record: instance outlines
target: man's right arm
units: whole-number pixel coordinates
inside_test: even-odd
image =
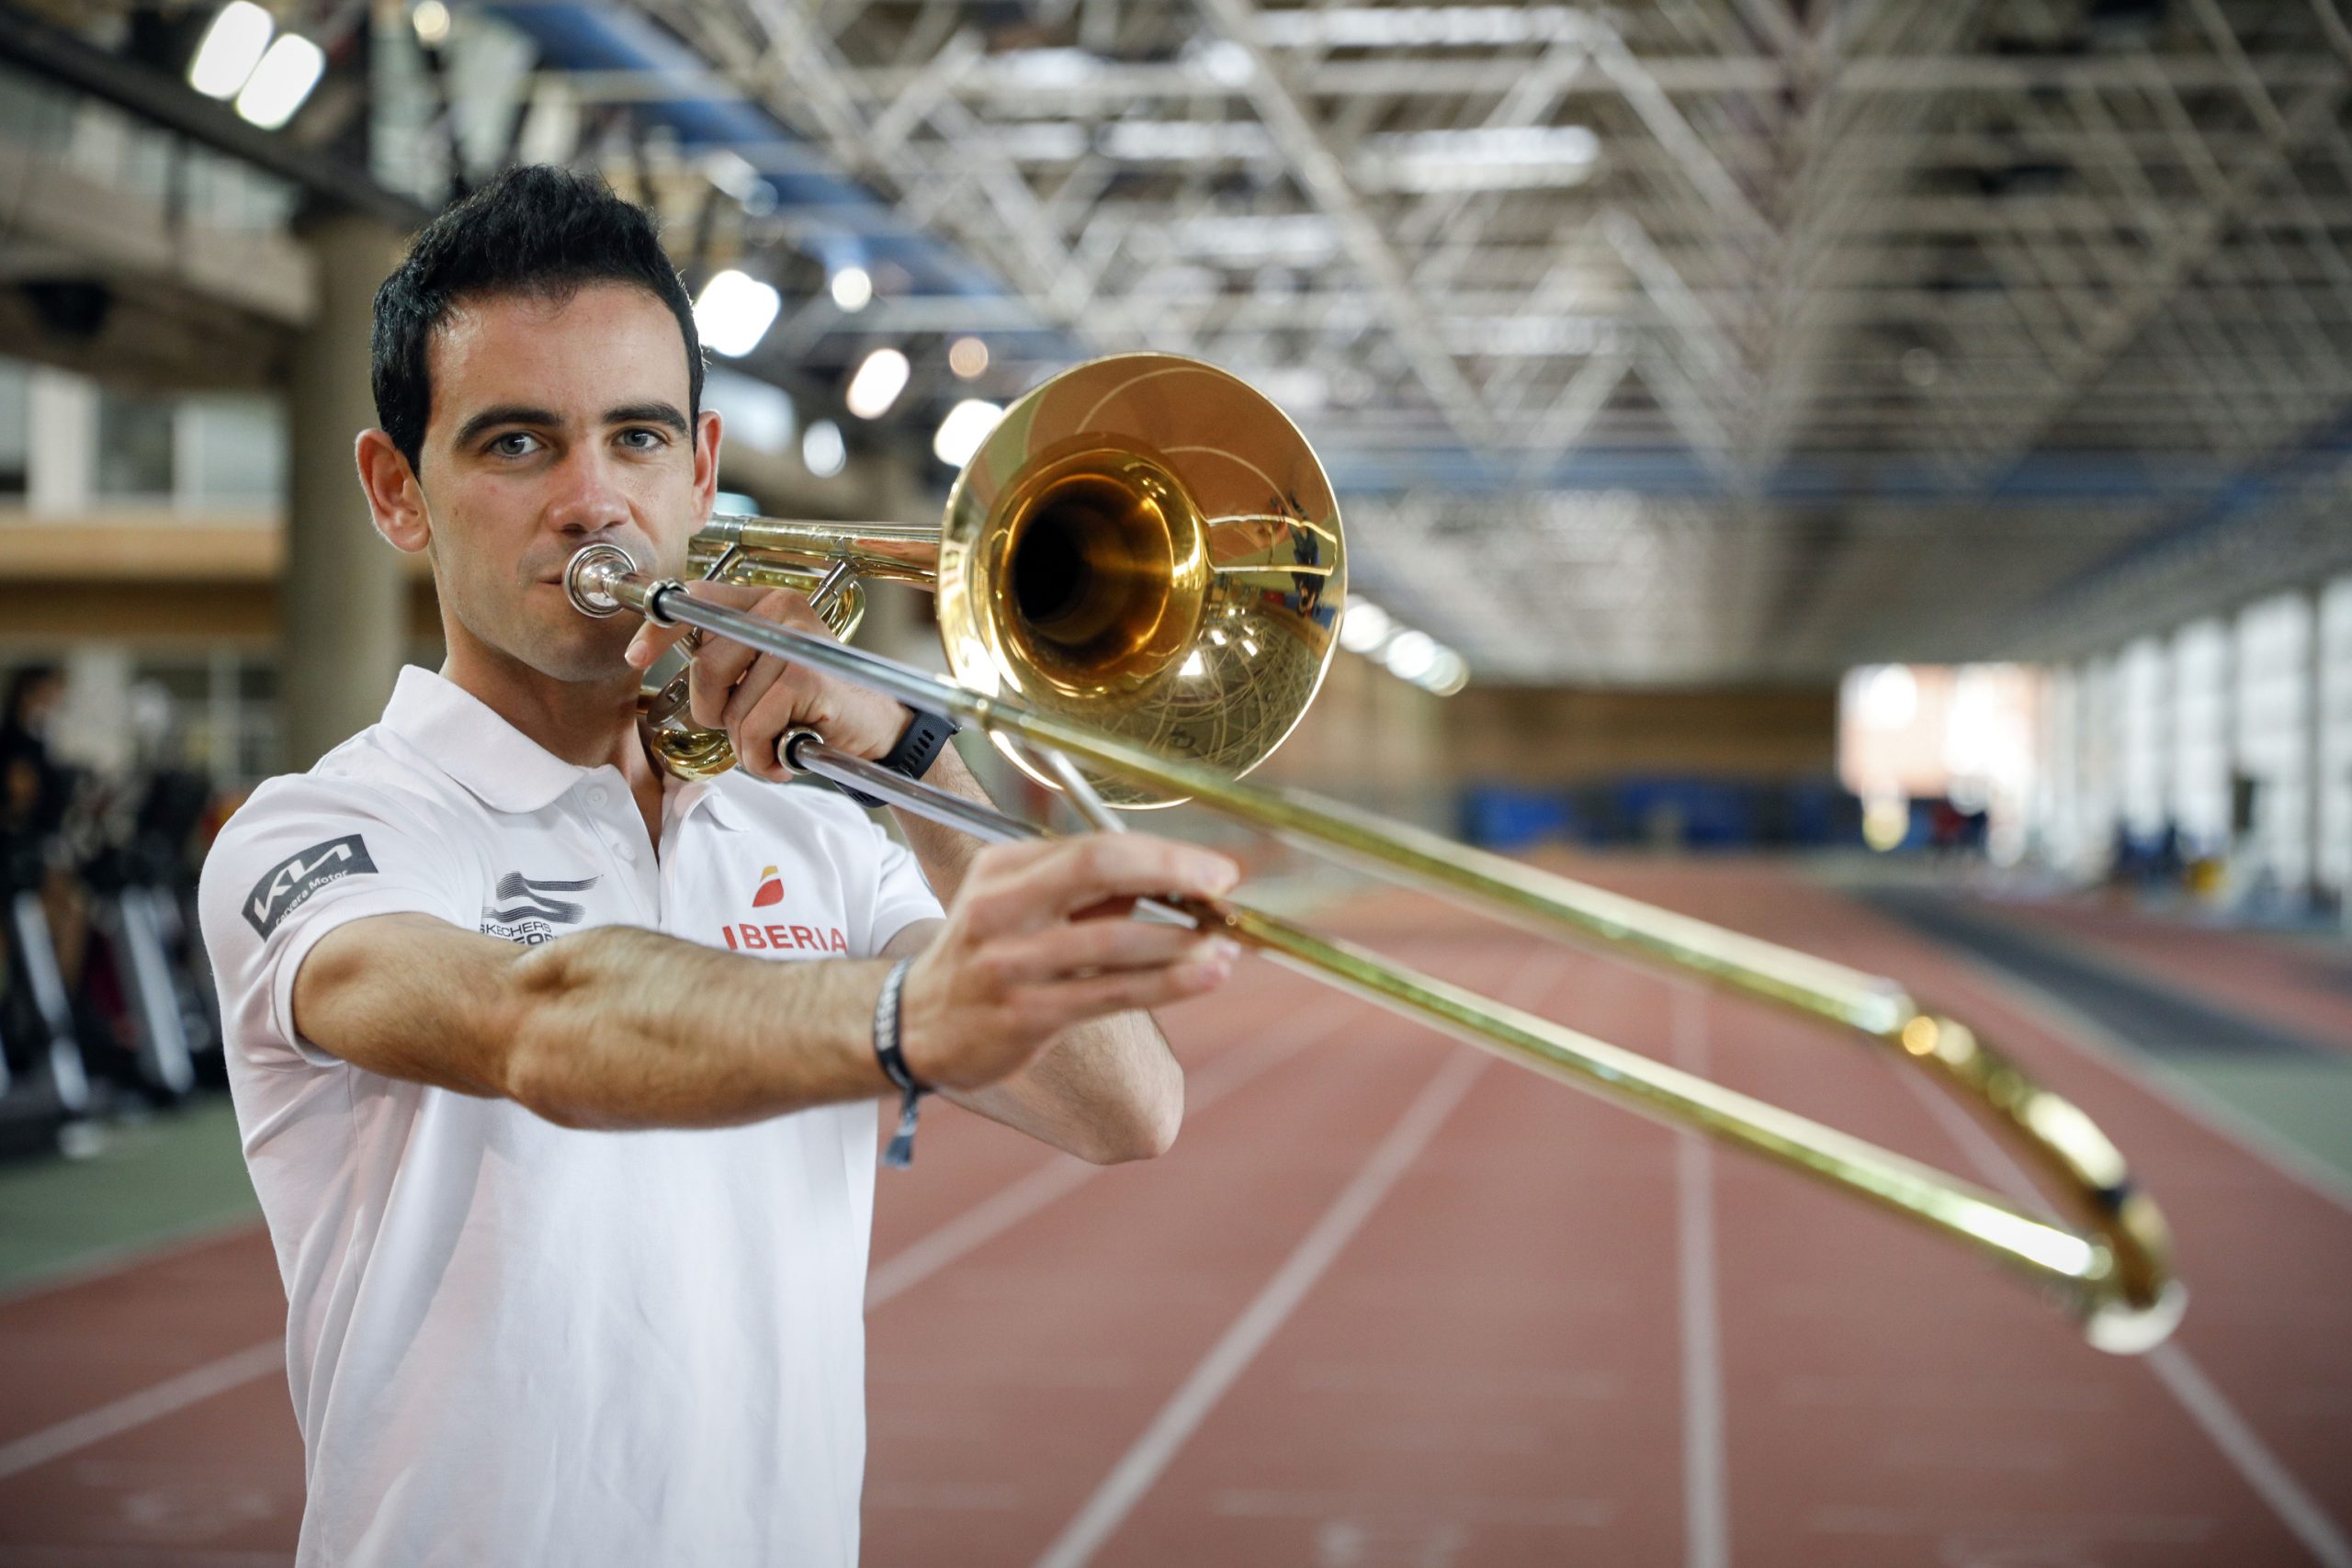
[[[301,962],[292,987],[293,1027],[303,1039],[354,1066],[466,1093],[511,1099],[560,1125],[588,1128],[705,1127],[743,1123],[815,1105],[876,1097],[889,1089],[874,1055],[869,1030],[887,961],[776,962],[729,953],[642,930],[610,926],[523,948],[422,913],[354,919],[322,936]],[[973,1088],[1019,1070],[1061,1030],[1091,1018],[1170,1003],[1215,987],[1230,969],[1230,946],[1178,928],[1098,918],[1104,902],[1153,893],[1221,894],[1235,874],[1225,858],[1144,834],[985,851],[1001,861],[984,897],[953,902],[941,937],[918,958],[906,981],[907,1060],[928,1082]]]

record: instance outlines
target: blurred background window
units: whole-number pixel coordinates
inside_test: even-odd
[[[98,391],[95,472],[96,495],[107,500],[165,502],[174,495],[175,434],[175,404],[169,399],[101,386]]]
[[[282,407],[277,400],[265,397],[214,396],[185,400],[178,409],[176,494],[185,508],[272,509],[280,502],[286,481],[286,444]]]

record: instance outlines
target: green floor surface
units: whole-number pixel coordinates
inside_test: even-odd
[[[0,1167],[0,1291],[17,1287],[259,1214],[242,1156],[233,1112],[224,1097],[159,1114],[138,1124],[108,1125],[101,1133],[97,1151],[81,1159],[58,1156]]]
[[[2272,1137],[2338,1174],[2346,1190],[2352,1190],[2352,1063],[2341,1059],[2302,1060],[2207,1058],[2169,1063],[2176,1076],[2266,1131]]]

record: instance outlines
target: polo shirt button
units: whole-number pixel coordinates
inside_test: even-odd
[[[610,798],[608,791],[600,785],[590,789],[587,797],[592,806],[601,807],[606,804]]]

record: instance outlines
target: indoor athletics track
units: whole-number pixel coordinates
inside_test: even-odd
[[[1169,1022],[1190,1071],[1190,1116],[1176,1152],[1155,1164],[1096,1171],[960,1114],[928,1117],[914,1171],[881,1174],[872,1289],[865,1561],[872,1564],[1761,1564],[2017,1568],[2352,1562],[2352,1182],[2200,1094],[2173,1055],[2141,1055],[2085,1010],[1891,912],[1759,862],[1585,863],[1581,873],[1653,900],[1896,976],[1993,1036],[2110,1131],[2168,1209],[2195,1299],[2175,1343],[2142,1361],[2092,1353],[2053,1312],[1984,1264],[1781,1171],[1702,1145],[1257,963]],[[285,1563],[298,1528],[301,1459],[282,1374],[282,1297],[257,1224],[0,1299],[0,1566]],[[1897,1065],[1819,1026],[1605,959],[1558,950],[1415,898],[1380,894],[1324,922],[1498,995],[2007,1189],[2019,1178],[1999,1148]],[[2352,1056],[2352,994],[2285,964],[2263,976],[2267,1021]]]

